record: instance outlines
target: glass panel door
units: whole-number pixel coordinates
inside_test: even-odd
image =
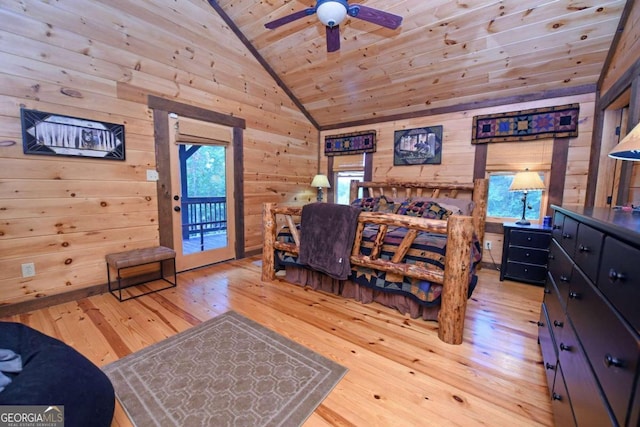
[[[233,198],[233,176],[231,156],[232,144],[216,143],[207,144],[197,143],[185,143],[179,142],[172,142],[171,158],[174,219],[173,219],[174,248],[177,254],[176,261],[178,272],[230,259],[235,255]]]

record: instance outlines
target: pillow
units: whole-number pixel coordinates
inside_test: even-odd
[[[424,197],[414,197],[410,199],[413,201],[429,201],[437,203],[441,206],[448,210],[452,211],[453,214],[462,215],[472,215],[474,205],[473,201],[461,199],[444,197],[440,198]]]
[[[414,200],[409,199],[401,204],[397,212],[398,214],[432,219],[446,219],[454,213],[450,210],[446,209],[437,203],[432,201]]]
[[[387,199],[384,195],[380,197],[379,203],[377,209],[378,212],[389,213],[396,213],[400,205],[400,203],[396,203],[392,200]]]
[[[384,195],[379,197],[372,197],[357,199],[352,202],[351,206],[359,208],[363,211],[368,212],[375,212],[394,213],[398,209],[399,205],[388,199]]]
[[[356,207],[360,209],[365,212],[370,212],[377,211],[380,199],[379,197],[369,197],[365,198],[361,198],[354,200],[351,204],[352,207]]]

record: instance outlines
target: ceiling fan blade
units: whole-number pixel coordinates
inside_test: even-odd
[[[305,17],[314,14],[317,10],[314,8],[308,8],[294,13],[275,20],[269,22],[264,25],[268,29],[274,29],[286,24]]]
[[[326,32],[327,52],[334,52],[340,49],[340,37],[339,26],[336,25],[332,27],[326,26]]]
[[[348,14],[353,17],[373,23],[391,29],[397,29],[400,25],[403,19],[401,16],[396,15],[386,12],[361,5],[351,5],[348,9]]]

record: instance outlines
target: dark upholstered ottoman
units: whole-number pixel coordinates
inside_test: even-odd
[[[0,394],[0,405],[64,405],[65,427],[110,426],[113,417],[115,401],[114,389],[108,377],[94,364],[74,349],[60,341],[22,324],[9,322],[0,322],[0,349],[10,349],[22,357],[22,371],[16,374],[4,373],[13,380]]]

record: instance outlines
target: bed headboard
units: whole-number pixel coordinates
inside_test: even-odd
[[[378,197],[384,195],[395,199],[400,198],[418,197],[447,198],[473,199],[474,183],[465,184],[455,183],[445,183],[429,182],[431,183],[393,181],[387,182],[360,182],[356,180],[352,180],[350,186],[350,202],[360,197]],[[360,189],[362,189],[362,195],[360,196]]]
[[[364,197],[379,197],[383,195],[394,198],[424,197],[439,198],[456,198],[473,201],[473,210],[472,214],[475,231],[482,245],[484,240],[488,187],[488,179],[475,179],[473,183],[444,183],[432,182],[428,183],[391,181],[387,182],[359,182],[352,179],[350,189],[350,201],[357,199],[361,188],[363,189]]]

